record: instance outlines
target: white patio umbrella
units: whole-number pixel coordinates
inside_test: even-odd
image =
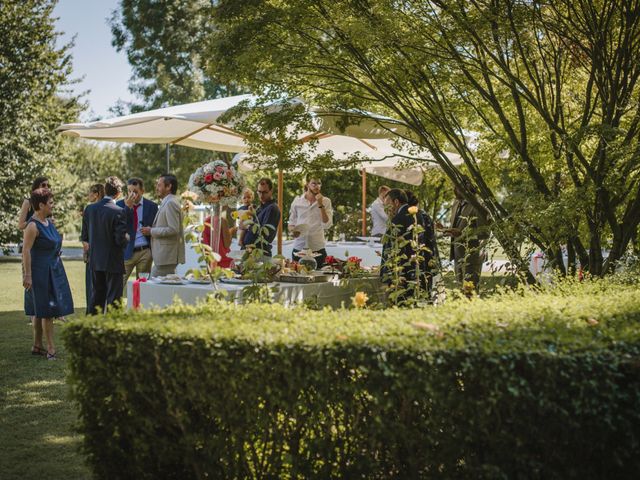
[[[208,150],[233,153],[246,152],[248,148],[243,135],[233,129],[233,124],[221,124],[218,119],[227,111],[243,102],[256,103],[257,97],[250,95],[235,96],[158,109],[94,122],[64,124],[57,128],[62,135],[97,140],[127,143],[138,143],[179,145]],[[365,112],[333,112],[311,107],[314,131],[302,132],[298,140],[303,143],[317,140],[315,152],[331,150],[336,158],[344,158],[357,152],[371,160],[383,162],[394,157],[400,158],[405,152],[394,147],[392,142],[400,136],[406,136],[407,130],[401,123],[389,118]],[[389,176],[393,175],[412,180],[408,183],[419,184],[422,178],[416,173],[391,173],[390,165],[372,164],[366,167],[372,172],[386,172]],[[358,123],[342,128],[344,116],[360,117]],[[279,204],[282,208],[282,172],[278,172]],[[282,226],[280,224],[278,244],[280,248]],[[278,108],[275,103],[269,107]]]
[[[250,95],[240,95],[232,97],[223,98],[164,108],[93,122],[64,124],[57,128],[63,135],[98,140],[128,143],[139,143],[179,145],[209,150],[235,153],[248,151],[242,133],[234,131],[233,124],[222,124],[218,120],[225,112],[243,102],[255,103],[257,97]],[[398,134],[407,131],[400,123],[389,118],[369,115],[356,125],[350,125],[343,130],[338,126],[345,113],[338,113],[310,107],[315,131],[302,132],[299,138],[302,143],[317,138],[320,150],[333,150],[337,152],[352,152],[371,148],[371,143],[378,139],[396,138]],[[359,115],[354,111],[353,116]],[[277,107],[276,103],[270,107]]]

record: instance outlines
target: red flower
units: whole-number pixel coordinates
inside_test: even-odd
[[[349,257],[347,261],[354,264],[359,265],[362,260],[361,258],[354,256],[350,257]]]
[[[326,256],[325,261],[325,263],[329,264],[333,264],[337,263],[337,261],[335,257],[331,256]]]
[[[209,184],[213,182],[214,177],[213,174],[209,173],[205,175],[204,179],[205,183]]]

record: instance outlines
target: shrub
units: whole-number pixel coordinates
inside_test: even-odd
[[[460,301],[436,308],[375,311],[311,311],[256,304],[237,307],[224,302],[194,307],[179,306],[160,312],[116,312],[105,318],[88,318],[71,324],[66,330],[74,398],[79,404],[86,451],[97,478],[632,478],[640,467],[640,289],[595,282],[579,286],[559,286],[552,292],[519,291],[471,301]]]

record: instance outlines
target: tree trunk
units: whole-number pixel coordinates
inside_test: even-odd
[[[594,276],[603,276],[603,259],[600,235],[597,225],[591,221],[589,226],[590,230],[590,237],[589,260],[589,272]]]
[[[567,273],[571,276],[575,276],[576,272],[576,254],[574,246],[570,237],[567,241],[567,246],[568,264]]]

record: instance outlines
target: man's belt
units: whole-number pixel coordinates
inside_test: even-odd
[[[150,248],[150,246],[149,245],[145,245],[143,246],[136,247],[132,250],[135,252],[137,252],[145,250]]]

